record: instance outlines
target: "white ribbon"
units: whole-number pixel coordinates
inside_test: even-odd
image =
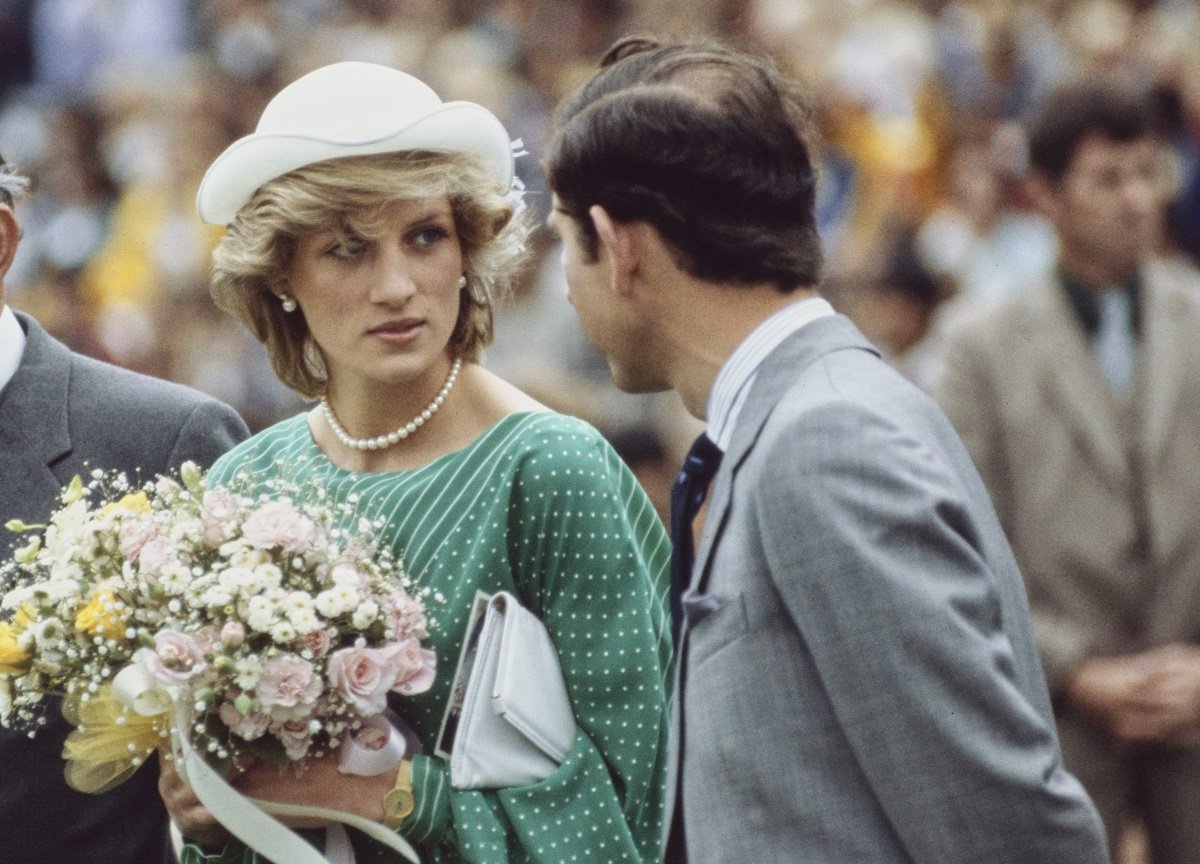
[[[178,697],[178,693],[162,686],[149,671],[139,650],[131,663],[114,677],[113,693],[126,705],[146,717],[174,709],[176,735],[171,736],[178,771],[192,789],[197,798],[229,833],[269,860],[291,864],[353,864],[353,849],[342,825],[354,827],[416,864],[420,861],[411,845],[397,833],[383,825],[354,814],[324,808],[277,803],[244,797],[215,771],[191,745],[189,733],[192,721],[191,707]],[[327,854],[332,853],[338,857],[323,855],[296,833],[268,814],[315,818],[328,821],[331,827],[327,832]],[[400,738],[400,748],[404,746],[403,738],[388,724],[391,731],[385,750],[396,752],[391,735]],[[396,761],[374,773],[381,773],[394,765]]]
[[[155,678],[148,666],[148,658],[153,652],[149,649],[143,648],[135,652],[129,664],[117,673],[113,680],[112,689],[114,696],[126,706],[142,716],[154,716],[165,713],[171,709],[174,702],[174,695]]]
[[[407,742],[384,713],[368,718],[356,735],[347,737],[342,745],[339,761],[339,769],[341,773],[363,776],[377,776],[390,770],[402,761],[407,751]],[[383,741],[378,747],[369,747],[360,742],[370,737],[374,737]]]

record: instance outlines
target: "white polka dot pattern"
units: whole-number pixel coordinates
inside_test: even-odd
[[[361,515],[384,517],[388,539],[419,586],[428,587],[438,599],[427,599],[441,672],[431,692],[395,705],[429,748],[438,729],[470,604],[476,591],[512,590],[544,620],[557,646],[580,729],[574,749],[554,776],[531,786],[491,791],[453,790],[444,761],[418,755],[412,772],[418,807],[401,829],[430,862],[650,862],[659,860],[667,729],[666,690],[671,653],[665,606],[669,545],[660,520],[631,473],[597,432],[584,422],[546,411],[509,415],[467,448],[410,471],[371,474],[345,471],[331,464],[314,444],[303,415],[279,423],[231,451],[213,467],[212,482],[256,485],[278,473],[296,480],[316,478],[335,498],[355,501]],[[190,846],[182,864],[254,862],[241,848],[208,858]],[[360,861],[391,861],[391,852],[356,836]]]

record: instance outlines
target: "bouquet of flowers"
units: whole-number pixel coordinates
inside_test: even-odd
[[[0,725],[34,732],[44,723],[50,694],[61,696],[64,716],[75,726],[64,749],[67,781],[83,791],[100,792],[124,781],[173,730],[214,768],[225,768],[242,753],[293,765],[327,753],[377,726],[391,691],[413,696],[431,687],[435,669],[434,653],[421,646],[428,633],[424,603],[393,556],[371,543],[379,526],[353,516],[353,502],[334,504],[322,490],[274,484],[253,497],[222,488],[206,488],[201,471],[189,462],[177,481],[167,478],[136,485],[123,475],[95,472],[88,483],[75,477],[46,527],[9,523],[9,530],[39,532],[0,569]]]

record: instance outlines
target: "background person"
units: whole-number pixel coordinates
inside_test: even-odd
[[[44,331],[35,319],[6,305],[4,279],[21,238],[21,227],[12,207],[27,182],[0,158],[0,557],[8,557],[14,545],[26,539],[3,528],[10,519],[43,525],[60,503],[60,492],[76,476],[101,468],[147,479],[175,470],[188,459],[206,466],[249,433],[232,408],[185,387],[126,371],[74,353]],[[82,794],[66,786],[61,750],[71,728],[55,708],[48,710],[46,726],[32,739],[20,731],[0,728],[0,764],[4,764],[0,793],[0,817],[4,825],[5,856],[29,864],[60,864],[64,861],[117,863],[174,860],[167,839],[167,816],[155,788],[159,774],[155,765],[144,767],[123,784],[101,795]]]
[[[430,639],[442,669],[429,693],[394,704],[426,749],[378,778],[341,775],[330,760],[315,760],[299,780],[263,764],[240,776],[236,787],[248,796],[347,810],[397,828],[429,862],[659,861],[666,732],[665,682],[671,655],[664,605],[668,545],[661,522],[633,475],[591,426],[548,410],[477,364],[491,331],[491,296],[515,277],[529,226],[508,196],[514,163],[508,135],[492,113],[470,102],[444,103],[419,80],[375,64],[343,63],[319,69],[284,89],[268,106],[255,134],[234,144],[212,165],[198,197],[202,217],[230,225],[215,257],[213,296],[263,340],[283,382],[321,404],[256,435],[213,468],[217,482],[254,487],[272,478],[318,483],[337,500],[356,500],[359,514],[386,519],[385,536],[419,589],[429,589]],[[509,590],[542,619],[555,642],[578,725],[576,743],[554,775],[527,786],[489,790],[454,789],[444,760],[431,756],[474,594]],[[176,778],[168,777],[162,791],[185,836],[215,847],[225,842],[221,831]],[[208,856],[189,844],[184,861],[245,861],[240,843],[232,842]],[[383,800],[394,787],[412,794],[414,810],[388,812]]]
[[[1000,306],[950,331],[938,393],[983,475],[1028,584],[1039,647],[1053,696],[1066,765],[1084,782],[1114,839],[1133,816],[1144,820],[1154,864],[1200,861],[1200,826],[1192,814],[1200,797],[1200,584],[1200,475],[1196,468],[1200,419],[1200,274],[1179,260],[1166,264],[1154,256],[1163,209],[1162,149],[1149,96],[1124,80],[1094,76],[1062,86],[1047,98],[1030,130],[1032,181],[1042,211],[1057,230],[1057,270]]]
[[[835,314],[816,289],[821,258],[814,223],[814,177],[807,101],[764,59],[717,45],[630,39],[614,45],[597,73],[562,107],[547,164],[570,296],[589,338],[606,354],[616,384],[635,393],[674,389],[707,430],[690,454],[684,475],[719,463],[694,566],[683,560],[682,627],[668,778],[669,862],[887,861],[1097,864],[1107,858],[1102,826],[1082,787],[1063,768],[1020,576],[982,484],[957,436],[934,403],[884,362],[848,320]]]

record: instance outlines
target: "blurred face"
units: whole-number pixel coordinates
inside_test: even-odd
[[[398,201],[385,209],[378,236],[363,237],[346,230],[318,230],[300,241],[287,283],[280,287],[296,299],[327,366],[331,388],[360,385],[394,385],[415,381],[425,374],[444,376],[447,347],[458,316],[463,255],[449,199],[441,197]]]
[[[1159,149],[1153,140],[1145,139],[1129,142],[1115,142],[1098,135],[1091,135],[1080,143],[1066,173],[1050,191],[1048,212],[1058,231],[1063,264],[1071,271],[1107,281],[1119,281],[1130,275],[1152,249],[1156,238],[1163,203],[1163,188],[1159,170]]]

